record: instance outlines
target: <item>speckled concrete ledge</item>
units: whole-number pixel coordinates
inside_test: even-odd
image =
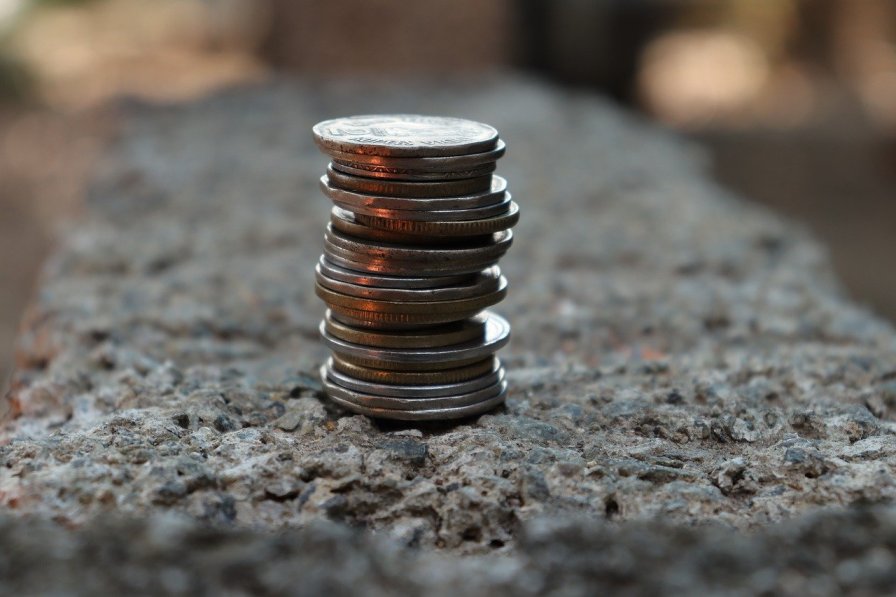
[[[65,541],[99,541],[133,527],[135,543],[154,540],[140,519],[176,516],[186,532],[276,549],[279,540],[297,546],[311,531],[267,532],[311,526],[370,566],[371,591],[398,577],[402,559],[375,552],[419,547],[418,559],[446,563],[443,580],[495,588],[487,562],[501,560],[515,573],[534,554],[531,534],[547,524],[539,542],[575,545],[609,577],[615,574],[604,558],[620,536],[674,554],[691,545],[716,545],[725,527],[748,531],[722,566],[746,571],[772,548],[802,542],[810,522],[801,521],[877,516],[863,573],[892,555],[896,537],[889,509],[864,513],[851,503],[890,502],[896,493],[896,332],[841,294],[823,251],[798,227],[727,193],[708,180],[704,156],[692,146],[647,126],[593,97],[560,92],[526,80],[500,79],[451,86],[362,86],[281,82],[232,92],[181,107],[126,106],[122,131],[89,190],[89,212],[52,258],[20,339],[18,362],[0,435],[0,503],[6,515],[3,550],[34,524],[35,532],[66,535],[60,527],[86,527]],[[311,285],[329,206],[315,186],[326,162],[310,141],[309,126],[326,116],[375,111],[419,111],[477,118],[498,126],[509,150],[499,165],[523,211],[514,246],[502,264],[512,289],[500,309],[514,324],[514,340],[504,352],[512,386],[506,408],[453,426],[393,426],[350,415],[321,400],[314,369],[326,353],[315,337],[321,309]],[[375,532],[375,540],[342,530],[335,522]],[[619,547],[619,558],[642,557],[634,547]],[[841,586],[824,560],[830,590]],[[114,524],[93,521],[113,515],[131,520]],[[313,556],[301,556],[294,566],[312,566]],[[814,514],[819,509],[846,508],[846,513]],[[573,559],[557,571],[593,562]],[[52,519],[57,526],[15,520]],[[632,592],[651,588],[628,579]]]

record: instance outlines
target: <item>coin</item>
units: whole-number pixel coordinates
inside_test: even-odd
[[[371,229],[392,233],[403,237],[403,241],[410,244],[418,241],[418,237],[445,237],[449,238],[486,235],[511,228],[519,221],[519,206],[512,201],[506,213],[488,218],[464,221],[421,221],[386,218],[355,214],[352,223],[356,226],[364,226],[368,230],[362,229],[350,228],[341,221],[333,227],[344,226],[346,233],[367,234],[373,239],[381,238],[386,242],[395,237],[377,237],[376,233],[367,231]],[[333,211],[334,217],[342,220],[347,219],[346,211],[334,206]]]
[[[485,334],[481,340],[443,347],[397,349],[372,347],[346,342],[330,335],[326,330],[323,321],[320,326],[320,334],[328,348],[342,355],[347,355],[354,358],[395,363],[432,363],[453,362],[475,358],[483,358],[496,352],[508,343],[510,335],[510,327],[506,320],[496,314],[488,312],[485,324]]]
[[[446,346],[480,339],[484,337],[485,323],[485,316],[479,315],[460,321],[437,326],[416,328],[399,333],[388,333],[372,331],[347,325],[332,317],[332,312],[328,309],[325,314],[324,323],[326,331],[334,337],[351,343],[384,348],[426,348]]]
[[[319,263],[315,270],[317,283],[332,291],[361,299],[409,302],[433,301],[447,301],[480,297],[499,290],[502,286],[506,287],[506,279],[500,275],[500,270],[497,265],[480,272],[472,284],[451,286],[446,288],[424,289],[396,289],[371,287],[335,280],[324,275]]]
[[[357,176],[343,173],[327,166],[327,176],[331,185],[335,187],[360,193],[365,193],[373,195],[412,198],[438,198],[462,196],[486,192],[490,189],[492,182],[492,175],[490,174],[471,179],[409,182],[395,181]]]
[[[430,157],[390,157],[342,152],[333,150],[325,151],[333,160],[339,163],[356,167],[382,167],[401,172],[453,172],[473,169],[486,164],[494,163],[504,155],[506,148],[504,142],[499,140],[494,148],[489,151],[471,154]]]
[[[442,246],[463,244],[471,239],[458,236],[430,236],[425,239],[410,234],[371,227],[356,221],[354,214],[337,206],[332,206],[330,222],[333,228],[349,236],[373,241],[400,244],[419,244],[423,243]]]
[[[485,206],[465,209],[423,210],[398,210],[375,208],[363,206],[350,206],[334,200],[335,205],[352,212],[357,216],[366,216],[414,221],[462,221],[477,220],[502,215],[507,213],[512,202],[512,198],[510,192],[505,192],[502,201]]]
[[[469,308],[449,312],[433,310],[425,313],[410,313],[371,311],[364,309],[354,309],[350,307],[327,303],[334,316],[345,322],[358,327],[381,330],[402,330],[448,323],[471,317],[479,313],[483,308],[475,304]]]
[[[332,168],[347,174],[358,176],[409,182],[454,180],[475,178],[490,174],[496,170],[496,163],[491,163],[466,170],[447,172],[434,172],[423,170],[405,170],[398,168],[391,168],[387,166],[373,166],[369,165],[344,163],[334,159],[331,163]]]
[[[501,384],[501,390],[491,398],[467,406],[436,408],[420,410],[389,409],[365,406],[361,405],[338,396],[328,394],[332,400],[347,410],[370,417],[395,420],[416,421],[448,420],[465,418],[481,414],[493,409],[505,400],[507,386],[506,381]]]
[[[454,409],[476,404],[492,398],[506,391],[506,384],[503,380],[485,388],[468,392],[444,396],[422,397],[415,397],[411,398],[382,396],[348,389],[328,378],[325,365],[321,369],[321,378],[328,395],[332,398],[338,398],[350,404],[365,408],[378,408],[408,412],[418,412],[433,409]]]
[[[392,396],[402,398],[421,398],[440,397],[464,394],[484,389],[503,381],[505,375],[503,367],[497,366],[488,373],[466,381],[449,384],[434,384],[414,385],[384,384],[360,380],[333,369],[331,357],[320,372],[335,383],[346,389],[377,396]]]
[[[418,298],[414,300],[388,299],[375,299],[354,296],[335,291],[316,282],[316,294],[331,307],[342,307],[374,313],[397,313],[410,315],[414,314],[427,315],[435,312],[447,314],[451,313],[466,312],[473,310],[478,312],[501,301],[506,296],[507,288],[507,280],[502,275],[498,281],[498,287],[484,293],[455,299],[441,300]],[[402,292],[416,292],[414,291],[398,291]]]
[[[468,285],[474,281],[480,270],[469,274],[423,277],[414,277],[408,276],[404,277],[379,275],[357,270],[348,269],[330,261],[325,256],[321,256],[318,266],[327,277],[337,280],[359,285],[381,288],[414,289],[423,288],[443,288],[455,285]]]
[[[409,385],[437,385],[462,382],[487,374],[500,366],[499,359],[493,356],[471,364],[455,368],[429,371],[395,371],[359,366],[344,360],[337,355],[333,355],[332,360],[333,368],[356,379],[386,384]]]
[[[473,274],[483,270],[496,264],[500,257],[486,259],[474,261],[447,262],[403,261],[375,258],[347,251],[327,244],[324,249],[324,253],[327,259],[337,265],[352,270],[377,274],[400,276],[423,276],[442,277],[450,275]]]
[[[316,124],[312,130],[316,142],[323,152],[334,151],[366,155],[373,155],[405,157],[452,156],[489,151],[495,147],[498,141],[498,132],[491,126],[470,120],[448,117],[396,114],[392,115],[362,115],[328,120]]]
[[[332,200],[344,206],[347,210],[352,211],[356,208],[386,209],[420,211],[439,210],[468,209],[493,205],[502,202],[505,198],[504,194],[507,189],[506,179],[496,175],[492,176],[490,188],[484,191],[467,195],[429,198],[409,197],[400,197],[360,193],[342,188],[333,183],[327,175],[320,177],[320,187],[324,194]]]
[[[478,261],[486,259],[500,258],[509,248],[513,240],[512,230],[505,230],[496,232],[484,241],[471,241],[468,245],[431,247],[427,245],[403,245],[373,241],[352,237],[338,231],[328,224],[325,235],[325,245],[365,258],[400,261],[421,261],[427,264],[434,263],[448,263],[458,261]],[[353,258],[347,254],[345,258]]]

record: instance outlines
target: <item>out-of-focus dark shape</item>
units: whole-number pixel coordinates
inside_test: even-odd
[[[428,0],[424,2],[385,0],[269,0],[271,7],[271,27],[263,54],[273,65],[290,71],[320,75],[408,75],[440,76],[448,73],[468,73],[490,69],[507,64],[513,33],[510,27],[513,4],[510,0]]]

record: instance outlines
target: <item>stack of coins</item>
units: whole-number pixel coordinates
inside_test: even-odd
[[[480,414],[502,403],[508,390],[504,370],[495,353],[509,341],[510,326],[502,317],[484,310],[504,299],[508,284],[496,264],[513,242],[511,229],[520,217],[503,178],[492,174],[506,148],[493,127],[464,119],[405,115],[351,116],[322,122],[313,127],[315,141],[331,161],[319,185],[334,204],[325,236],[325,249],[316,268],[316,294],[329,306],[319,331],[333,355],[320,370],[325,391],[331,399],[349,410],[374,417],[404,420],[444,420]]]

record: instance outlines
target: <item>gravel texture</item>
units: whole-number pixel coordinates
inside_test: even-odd
[[[633,592],[755,592],[775,589],[807,594],[880,591],[893,577],[896,525],[892,509],[861,505],[893,500],[896,491],[896,332],[842,294],[823,251],[800,228],[731,195],[707,180],[703,153],[589,96],[562,93],[525,80],[501,79],[445,87],[275,83],[177,107],[126,106],[122,130],[89,190],[89,213],[51,260],[20,337],[18,363],[0,433],[0,503],[8,516],[0,529],[0,566],[17,570],[0,588],[39,588],[91,569],[111,582],[212,590],[227,584],[234,567],[252,584],[233,589],[275,591],[282,581],[343,590],[363,580],[368,591],[551,589],[574,595],[589,584]],[[497,126],[509,148],[499,167],[522,210],[513,248],[501,263],[512,289],[499,309],[515,326],[512,344],[503,353],[512,385],[506,408],[456,425],[400,426],[350,415],[321,399],[315,368],[326,354],[315,334],[323,308],[313,293],[313,273],[329,208],[315,183],[326,165],[311,141],[310,126],[328,116],[381,111],[414,111],[476,118]],[[42,577],[27,566],[45,536],[61,545],[48,558],[59,575]],[[172,576],[139,575],[168,561]],[[129,567],[135,577],[109,569],[108,557]],[[351,563],[350,569],[319,567],[337,557]]]

